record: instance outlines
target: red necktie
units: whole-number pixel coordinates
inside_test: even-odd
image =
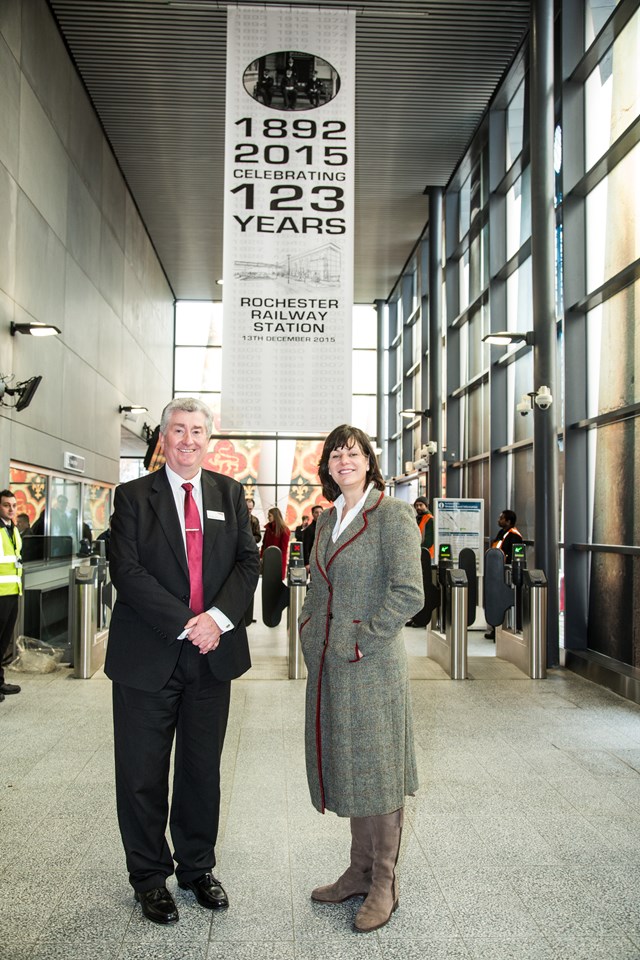
[[[203,535],[201,525],[200,516],[192,494],[193,484],[185,482],[182,486],[185,491],[185,499],[184,503],[185,517],[186,546],[190,580],[190,607],[196,615],[204,612],[204,600],[202,570],[203,542]]]

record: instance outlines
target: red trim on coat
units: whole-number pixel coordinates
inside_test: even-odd
[[[325,798],[322,769],[322,742],[320,720],[321,696],[323,669],[327,645],[325,644],[322,654],[318,675],[317,699],[316,708],[316,746],[320,793],[321,801],[321,811],[324,815],[325,809]]]

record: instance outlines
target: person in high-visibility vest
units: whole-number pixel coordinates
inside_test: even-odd
[[[423,576],[431,575],[428,570],[434,558],[434,518],[430,511],[428,500],[424,497],[418,497],[413,504],[421,537],[421,551],[425,551],[429,554],[430,562],[423,566]],[[425,628],[428,619],[425,607],[405,624],[408,627]]]
[[[20,686],[6,682],[2,662],[11,641],[18,613],[18,599],[22,592],[22,566],[21,555],[22,539],[16,523],[18,510],[15,495],[7,489],[0,492],[0,702],[4,700],[6,695],[20,693]]]
[[[508,509],[503,510],[498,519],[499,530],[491,544],[491,548],[498,548],[503,551],[505,558],[505,563],[511,564],[512,560],[514,543],[523,543],[523,537],[515,526],[517,518],[515,512]],[[485,638],[495,640],[495,628],[491,626],[485,634]]]
[[[511,510],[506,509],[499,515],[498,522],[500,529],[491,543],[492,547],[501,549],[505,556],[505,562],[510,564],[512,561],[513,548],[514,544],[523,542],[523,537],[515,526],[517,518],[515,512]]]
[[[422,548],[428,551],[432,559],[434,558],[434,518],[430,511],[428,500],[424,497],[418,497],[414,502],[414,507],[421,536]]]

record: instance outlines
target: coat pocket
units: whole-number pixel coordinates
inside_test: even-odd
[[[364,656],[356,641],[354,652],[354,657],[351,659],[349,659],[349,663],[357,663],[364,658]]]

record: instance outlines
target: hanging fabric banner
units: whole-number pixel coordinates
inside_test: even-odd
[[[351,418],[351,342],[353,295],[355,38],[355,12],[331,9],[272,8],[228,8],[224,231],[222,390],[221,421],[222,429],[322,433]]]

